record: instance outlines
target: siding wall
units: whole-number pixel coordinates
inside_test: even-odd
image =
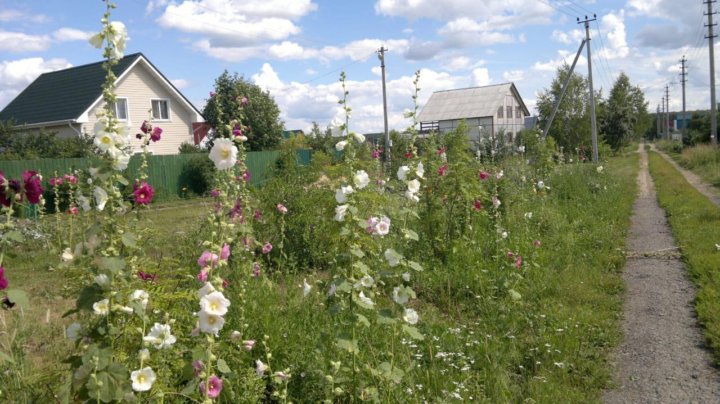
[[[497,123],[495,127],[495,133],[503,128],[506,134],[511,134],[509,141],[514,141],[515,135],[520,131],[524,129],[524,115],[517,116],[518,108],[521,105],[519,100],[514,95],[510,90],[504,97],[504,102],[502,106],[503,110],[503,117],[498,117],[496,112]],[[511,107],[512,115],[510,118],[507,113],[508,107]]]
[[[193,143],[192,130],[192,123],[195,118],[194,112],[189,111],[183,104],[180,98],[174,96],[161,81],[157,80],[152,72],[147,68],[143,62],[138,62],[118,84],[116,93],[119,98],[127,98],[128,120],[122,123],[127,127],[132,139],[133,148],[139,152],[141,148],[141,142],[133,137],[138,131],[143,121],[150,119],[151,99],[168,99],[169,113],[169,121],[154,120],[153,125],[163,128],[162,139],[158,142],[149,144],[149,150],[155,155],[177,154],[179,146],[184,142]],[[102,110],[103,104],[101,100],[89,113],[89,122],[83,124],[83,131],[92,134],[94,126],[97,121],[96,111]]]

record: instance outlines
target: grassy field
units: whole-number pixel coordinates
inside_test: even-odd
[[[658,147],[670,156],[683,167],[690,170],[700,177],[706,182],[716,187],[720,187],[720,149],[709,145],[700,145],[684,148],[678,152],[679,148],[679,144],[665,141],[658,142]]]
[[[624,264],[624,242],[636,186],[637,156],[611,159],[600,176],[592,165],[560,165],[544,179],[549,189],[544,199],[512,199],[512,187],[505,201],[504,226],[511,237],[521,241],[535,236],[542,244],[525,257],[528,265],[520,272],[511,261],[498,267],[498,255],[505,256],[507,247],[497,246],[493,256],[471,240],[454,240],[447,262],[433,262],[413,278],[413,288],[418,294],[417,310],[422,314],[420,328],[427,338],[421,341],[381,336],[369,328],[361,333],[362,359],[370,364],[387,359],[388,352],[409,370],[401,379],[387,384],[379,399],[385,402],[430,402],[471,400],[489,402],[595,402],[609,383],[608,354],[621,338],[618,321],[621,312],[623,287],[620,273]],[[73,283],[58,265],[60,251],[54,251],[46,238],[55,235],[56,218],[48,217],[23,224],[27,235],[39,235],[6,259],[10,283],[27,291],[32,300],[29,310],[0,310],[0,351],[8,353],[5,376],[0,380],[1,400],[53,400],[67,374],[61,362],[71,345],[64,340],[64,329],[70,321],[60,317],[72,305]],[[324,374],[331,359],[327,329],[333,325],[322,287],[329,274],[304,269],[297,273],[271,272],[253,280],[245,293],[244,308],[250,335],[266,336],[275,363],[292,371],[289,392],[293,402],[315,402],[328,396]],[[202,200],[154,206],[142,214],[147,228],[152,229],[147,253],[158,265],[159,288],[169,288],[163,278],[182,286],[200,240],[198,233],[211,202]],[[301,286],[305,278],[320,292],[304,297]],[[251,364],[256,357],[238,356],[232,363]],[[248,384],[245,391],[262,391],[262,387]],[[68,224],[63,222],[61,233],[67,236]],[[526,186],[517,177],[517,187]],[[237,396],[231,402],[245,402]],[[512,177],[512,166],[505,170]]]
[[[677,170],[655,153],[650,153],[650,169],[655,181],[660,204],[666,211],[675,238],[680,248],[692,279],[698,288],[695,306],[700,322],[704,328],[706,337],[713,350],[716,362],[720,362],[720,275],[717,270],[720,266],[720,250],[717,246],[720,241],[720,210],[688,183]]]

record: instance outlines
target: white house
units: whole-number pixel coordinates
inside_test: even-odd
[[[421,132],[433,130],[443,134],[456,128],[462,120],[466,122],[471,140],[478,140],[480,132],[496,134],[502,130],[509,136],[508,141],[512,141],[517,133],[525,128],[525,117],[530,114],[513,82],[501,84],[441,91],[434,92],[422,109],[418,116]]]
[[[137,133],[143,121],[152,118],[153,125],[161,127],[163,132],[161,141],[150,144],[149,149],[154,154],[176,154],[181,143],[197,143],[201,137],[193,131],[204,127],[202,115],[155,66],[140,52],[121,58],[114,67],[117,101],[114,107],[116,116],[122,125],[129,128],[131,135]],[[79,136],[83,134],[92,134],[97,118],[96,113],[103,109],[102,85],[106,73],[102,66],[103,62],[89,64],[42,74],[0,112],[0,120],[13,119],[18,127],[30,131],[43,129],[57,132],[59,137]],[[134,150],[140,150],[140,141],[132,136]]]

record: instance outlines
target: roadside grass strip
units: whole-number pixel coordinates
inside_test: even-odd
[[[681,174],[656,153],[650,153],[649,158],[649,167],[654,180],[660,205],[665,210],[676,241],[681,251],[691,278],[698,288],[695,303],[695,308],[706,339],[712,349],[715,362],[720,364],[720,271],[720,209],[714,205],[685,180]]]

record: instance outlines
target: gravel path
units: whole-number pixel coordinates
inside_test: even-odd
[[[661,151],[655,148],[654,144],[651,145],[652,150],[656,152],[660,155],[682,174],[686,180],[718,207],[720,207],[720,196],[718,193],[717,189],[703,181],[698,175],[682,167],[673,159]]]
[[[603,398],[606,403],[720,403],[720,374],[711,364],[711,356],[704,346],[704,340],[697,325],[692,304],[695,294],[695,288],[687,277],[663,211],[658,205],[653,182],[648,170],[647,155],[641,143],[640,148],[641,165],[638,180],[640,194],[634,205],[630,231],[627,243],[628,257],[623,276],[626,286],[623,326],[625,339],[615,354],[615,380],[617,389],[606,392]]]

